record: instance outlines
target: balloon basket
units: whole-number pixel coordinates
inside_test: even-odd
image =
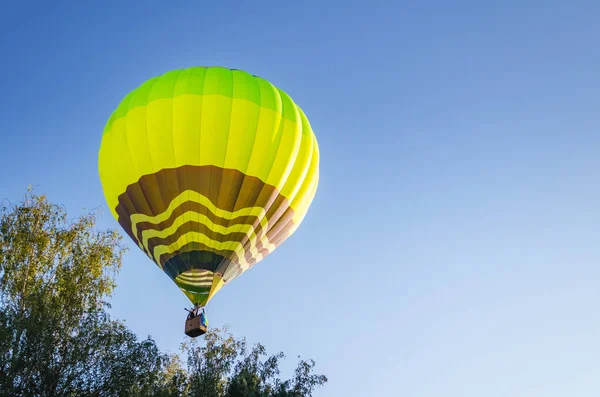
[[[196,337],[205,334],[208,328],[201,324],[200,320],[201,320],[199,315],[191,319],[187,319],[185,323],[185,334],[190,337]]]

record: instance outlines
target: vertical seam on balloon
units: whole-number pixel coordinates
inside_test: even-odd
[[[290,206],[291,200],[282,195],[287,202],[287,208],[276,218],[268,219],[268,226],[265,231],[261,231],[261,235],[259,239],[257,235],[256,246],[259,242],[263,242],[263,240],[270,241],[267,236],[268,232],[274,227],[277,222],[285,212]],[[301,141],[300,141],[298,149],[295,154],[292,165],[288,164],[289,169],[288,173],[288,177],[291,172],[298,157],[301,147]],[[254,263],[248,264],[248,269],[252,267],[262,260],[267,255],[262,255],[257,249],[257,258],[255,258]],[[302,140],[302,132],[303,126],[301,120],[298,124],[300,131],[300,140]],[[292,103],[293,108],[298,114],[298,119],[300,119],[300,115],[294,102],[289,98]],[[275,203],[274,200],[265,210],[265,215],[271,208]],[[278,148],[278,155],[280,148]],[[279,191],[280,195],[282,193]],[[281,176],[284,178],[284,175]]]
[[[126,143],[125,145],[127,149],[129,156],[132,168],[135,170],[134,164],[132,160],[133,156],[131,151],[132,149],[129,143],[128,134],[128,120],[129,114],[131,110],[138,107],[132,106],[131,107],[131,103],[138,93],[139,85],[133,92],[129,101],[125,115],[121,119],[124,124],[124,132]],[[121,178],[121,185],[125,186],[125,190],[122,194],[126,195],[131,203],[135,212],[141,212],[139,206],[137,206],[127,190],[129,186],[124,183],[122,177]],[[136,242],[138,246],[148,257],[152,258],[150,253],[141,243],[138,239],[137,235],[134,235],[134,242]],[[142,194],[142,198],[146,204],[149,209],[149,203]],[[131,222],[131,215],[133,214],[128,214],[129,218],[129,222]],[[121,176],[120,172],[115,172],[115,174]],[[135,176],[139,173],[135,172]],[[153,80],[152,84],[155,82]],[[111,128],[112,131],[112,125]]]
[[[124,181],[123,177],[117,168],[114,161],[110,161],[110,173],[114,179],[118,182],[118,185],[122,186],[124,185]],[[107,139],[104,147],[108,146],[110,147],[116,147],[118,142],[115,141],[117,135],[114,131],[113,125],[110,130],[103,134]],[[117,222],[119,221],[120,215],[117,210],[120,204],[119,197],[124,194],[131,200],[125,189],[125,192],[120,192],[116,189],[112,187],[113,194],[116,195],[116,202],[115,211],[118,217]],[[132,239],[133,243],[138,239]],[[104,154],[103,157],[108,155]],[[106,160],[107,162],[111,159],[107,159],[109,160]],[[109,145],[108,142],[110,142],[110,146]]]
[[[316,138],[313,133],[311,128],[309,128],[306,139],[310,139],[310,145],[307,150],[309,151],[308,159],[299,179],[296,183],[293,193],[288,198],[290,205],[289,207],[296,211],[297,209],[291,207],[292,202],[300,192],[304,184],[307,180],[312,163],[313,157],[317,155],[315,148],[317,144],[316,142]],[[289,224],[294,222],[292,217],[286,224],[282,226],[280,231],[276,235],[269,237],[269,241],[275,243]],[[305,118],[302,111],[298,108],[301,118]],[[271,229],[277,226],[276,221]],[[299,200],[304,200],[301,196]],[[304,130],[304,127],[301,128]]]
[[[235,192],[236,200],[234,204],[234,208],[235,208],[239,198],[241,189],[247,176],[246,173],[248,165],[249,164],[252,152],[251,148],[248,158],[248,162],[244,171],[240,170],[243,175],[242,179],[240,184]],[[233,233],[238,233],[246,223],[245,222],[234,226]],[[228,259],[230,263],[228,264],[226,269],[222,271],[223,275],[230,266],[233,259],[233,255],[232,253]],[[255,129],[253,141],[253,148],[256,141],[258,122]],[[233,196],[234,191],[232,188],[229,192],[227,202],[229,202],[229,198]],[[233,92],[234,94],[233,83],[232,85],[232,111],[233,109]],[[232,246],[232,249],[235,253],[236,245],[235,242]],[[233,111],[230,114],[230,120],[229,122],[231,127],[231,120]],[[250,79],[257,84],[258,84],[253,77]],[[230,226],[230,220],[226,226]],[[260,97],[260,88],[258,91]],[[258,105],[259,110],[260,112],[260,105]],[[241,242],[237,242],[242,246]],[[228,143],[229,145],[229,138]],[[233,72],[232,75],[233,78]]]
[[[203,146],[200,144],[202,139],[202,119],[204,116],[205,111],[204,110],[204,106],[206,101],[206,97],[205,93],[206,87],[207,77],[210,67],[205,67],[202,81],[201,92],[202,99],[201,106],[201,116],[199,122],[200,131],[198,139],[198,148],[201,152]],[[201,213],[195,211],[196,217],[196,221],[200,224],[200,217]],[[208,242],[205,237],[202,237],[203,242],[199,242],[205,246],[208,246]],[[198,157],[200,158],[203,156],[201,155]],[[210,179],[209,182],[210,185]]]
[[[280,123],[277,129],[277,135],[279,138],[269,170],[265,178],[268,181],[271,174],[273,172],[274,166],[281,148],[281,144],[284,138],[285,118],[285,103],[282,98],[280,91],[275,87],[273,86],[275,93],[281,104],[281,116]],[[260,230],[261,235],[256,234],[256,236],[254,244],[257,245],[260,240],[265,236],[271,226],[270,221],[267,217],[268,212],[274,204],[281,193],[276,187],[275,191],[279,194],[268,205],[260,206],[264,209],[263,216],[259,219],[259,223],[263,219],[267,219],[267,227]],[[252,257],[248,262],[247,268],[241,270],[240,274],[247,270],[255,264],[261,261],[260,256],[257,252],[257,258]],[[252,205],[256,207],[256,202]],[[267,186],[263,186],[263,190]],[[250,241],[246,244],[249,245]],[[256,197],[260,197],[260,194]]]
[[[299,198],[299,204],[298,208],[303,209],[296,214],[300,217],[296,223],[299,225],[302,221],[307,212],[311,202],[318,188],[319,176],[319,166],[320,156],[318,144],[315,136],[313,136],[313,156],[308,166],[308,171],[307,176],[302,184],[301,189],[307,184],[309,184],[305,192]],[[314,160],[314,169],[312,173],[311,171],[313,168],[313,158]]]
[[[240,186],[240,190],[243,185],[248,175],[247,176],[248,169],[253,159],[253,155],[256,144],[258,134],[259,134],[258,128],[260,124],[260,119],[262,111],[262,93],[259,81],[257,77],[253,76],[253,80],[254,79],[257,85],[259,96],[259,109],[258,118],[256,128],[254,133],[253,142],[248,158],[245,170],[243,171],[244,177]],[[241,269],[241,263],[230,262],[229,266],[223,271],[223,278],[224,282],[228,282],[236,278],[238,274],[233,274],[235,275],[228,274],[229,277],[225,277],[226,273],[229,271],[231,266]],[[256,179],[250,179],[250,184],[251,188],[248,190],[251,192],[253,191],[260,178],[256,177]],[[234,204],[234,208],[236,208],[240,197],[239,193],[236,201]],[[256,199],[260,196],[260,191],[254,202],[254,207],[256,203]],[[233,255],[234,254],[230,255],[230,260],[233,261]],[[257,223],[260,224],[260,219],[261,218],[257,219]],[[250,206],[248,202],[246,206]],[[241,255],[245,255],[243,251]],[[236,263],[233,266],[232,263]]]
[[[180,77],[183,71],[180,69],[175,79],[171,96],[170,100],[171,102],[171,136],[172,140],[173,162],[174,168],[176,168],[177,160],[176,156],[175,141],[175,122],[174,118],[175,106],[175,90]],[[178,255],[174,256],[178,258],[183,261],[185,267],[189,269],[189,265],[185,259],[185,256],[181,254],[180,247],[177,247],[176,251]],[[167,195],[169,197],[175,197],[176,195],[169,194],[170,192],[168,180],[165,175],[165,180]],[[178,192],[180,191],[176,172],[173,180],[175,184],[175,191]]]
[[[273,227],[278,218],[276,219],[269,219],[268,223],[268,227],[262,233],[260,239],[257,239],[257,243],[265,238],[266,238],[267,234]],[[251,264],[249,264],[249,268],[253,266],[264,258],[259,252],[255,261]],[[290,169],[287,172],[289,177],[289,174],[293,168],[293,163],[288,162],[286,166]],[[290,100],[292,108],[297,114],[297,108],[294,102],[288,97],[289,101]],[[275,202],[273,201],[265,210],[265,215],[271,208]],[[298,127],[300,130],[300,137],[302,137],[302,123],[297,123]],[[296,150],[295,156],[293,160],[294,163],[297,159],[300,148],[299,146],[297,152]],[[277,155],[281,154],[279,153],[280,147],[278,147],[274,161],[277,160]],[[273,169],[272,167],[267,178],[271,175]],[[281,177],[283,179],[285,178],[285,174],[282,174]],[[282,93],[278,90],[279,96]],[[283,130],[282,132],[282,140],[283,138]],[[299,114],[297,119],[300,119]],[[288,200],[283,195],[281,196]],[[290,203],[288,202],[288,208]],[[282,193],[279,191],[280,195]]]
[[[200,107],[198,110],[200,114],[198,129],[198,145],[196,149],[199,151],[199,157],[201,157],[200,153],[201,151],[201,146],[200,144],[202,136],[202,116],[204,112],[203,109],[205,100],[204,93],[205,84],[206,80],[206,76],[208,68],[204,67],[202,68],[198,68],[203,70],[199,96],[201,99]],[[188,210],[191,211],[191,205],[189,202],[190,189],[189,174],[186,174],[187,192],[188,200]],[[199,241],[197,242],[192,239],[190,239],[187,244],[191,246],[187,250],[191,251],[195,248],[194,245],[197,244],[204,244],[205,241]],[[197,217],[195,220],[198,224],[200,221],[200,214],[196,211],[189,213],[193,214],[189,221],[193,221],[193,216]],[[192,301],[195,304],[199,303],[196,300],[196,302]]]
[[[309,171],[312,164],[313,158],[316,158],[316,153],[315,146],[317,145],[316,141],[313,136],[313,141],[311,147],[311,156],[307,166],[301,184],[301,188],[303,187],[305,183],[310,183],[310,180],[308,180]],[[273,244],[278,244],[277,246],[283,243],[284,240],[279,240],[286,231],[286,227],[290,224],[295,224],[293,217],[281,228],[279,232],[270,238]],[[316,184],[315,188],[311,188],[304,193],[303,197],[299,198],[303,201],[308,199],[312,193],[316,193]],[[292,234],[295,229],[289,231],[288,237]],[[296,228],[299,226],[300,222],[296,223]],[[299,194],[300,188],[295,194]]]
[[[308,208],[305,204],[312,193],[316,194],[316,190],[318,186],[319,174],[319,156],[318,143],[315,136],[313,134],[312,147],[312,153],[311,160],[308,164],[307,168],[308,168],[307,172],[300,189],[297,194],[300,194],[300,191],[304,188],[306,184],[310,184],[314,186],[314,188],[308,187],[306,191],[304,191],[302,196],[299,197],[299,201],[298,208],[303,210],[297,212],[303,217],[302,213],[306,214]],[[312,175],[310,171],[313,166],[313,159],[314,161],[314,172],[315,176],[311,178],[309,177]]]
[[[296,185],[290,194],[290,207],[293,200],[298,193],[309,171],[316,141],[316,138],[308,121],[302,110],[298,106],[298,110],[301,116],[301,120],[303,123],[302,132],[304,132],[304,120],[308,125],[308,130],[306,134],[308,139],[310,140],[308,149],[309,155],[305,166],[302,172],[302,176],[296,183]]]
[[[184,209],[185,208],[183,216],[185,217],[185,214],[191,214],[191,205],[189,201],[190,194],[189,193],[189,189],[190,185],[189,180],[189,175],[187,165],[187,158],[186,160],[186,164],[183,164],[184,176],[185,194],[186,198],[183,204]],[[188,80],[186,84],[187,89],[184,91],[187,93],[191,93],[190,87],[193,77],[193,73],[196,68],[191,68],[193,69],[189,69],[188,76]],[[188,142],[190,134],[194,133],[194,131],[184,131],[185,142],[184,142],[186,149],[190,147],[190,143]],[[182,248],[187,246],[192,242],[186,235],[185,239],[183,243]],[[191,215],[186,215],[189,217],[188,221],[192,221]],[[186,266],[191,269],[191,267],[186,262]],[[195,305],[197,303],[192,301]]]
[[[233,101],[235,89],[234,87],[235,81],[233,77],[233,71],[230,69],[229,73],[231,77],[231,104],[229,110],[229,122],[227,126],[227,136],[225,150],[223,160],[223,176],[225,169],[225,161],[227,158],[227,150],[229,147],[229,139],[231,135],[231,120],[233,116]],[[223,258],[217,265],[216,263],[212,273],[216,273],[221,264],[227,260],[227,259],[224,255]],[[217,204],[221,196],[221,189],[219,189],[219,193],[217,195]],[[227,195],[227,199],[229,199],[229,195],[232,194],[230,190]],[[227,224],[229,227],[229,222]]]
[[[148,99],[146,97],[146,103],[143,107],[144,111],[144,128],[146,139],[148,142],[147,129]],[[141,195],[142,198],[146,203],[148,209],[151,210],[151,206],[140,184],[139,188],[142,194]],[[151,157],[151,153],[150,148],[148,143],[146,147],[148,154],[148,158],[151,165],[151,169],[155,169],[152,165]],[[148,256],[154,261],[153,257],[149,248],[143,247]],[[158,76],[152,81],[149,92],[150,91],[158,79]],[[162,269],[161,263],[154,263],[159,267]],[[142,175],[140,175],[137,182],[141,179]]]
[[[225,145],[223,161],[223,166],[221,170],[221,182],[224,175],[224,170],[225,160],[227,155],[227,151],[229,140],[233,107],[234,81],[233,75],[233,71],[228,69],[231,80],[231,85],[230,106],[228,122],[227,128],[225,129],[227,135],[225,139]],[[214,203],[217,207],[221,194],[221,186],[219,186],[218,191],[216,197],[216,203]],[[212,228],[208,228],[210,232],[210,239],[214,240],[214,232]],[[219,264],[215,264],[213,271],[215,273],[218,267],[225,259],[223,256],[223,260]],[[216,140],[213,140],[213,149],[216,144]],[[210,186],[209,188],[209,197],[210,195]],[[218,162],[214,161],[215,165]],[[217,152],[215,149],[213,152]]]
[[[203,91],[202,89],[203,98],[202,107],[204,107],[205,101],[205,96],[204,92],[208,78],[208,75],[211,68],[207,66],[205,73],[203,83]],[[215,167],[209,167],[207,182],[207,191],[210,196],[210,189],[213,171]],[[203,233],[201,239],[200,243],[207,247],[209,246],[209,237],[207,233]],[[203,209],[203,213],[198,213],[198,223],[200,219],[200,215],[204,215],[205,217],[209,217],[208,209]],[[212,146],[208,149],[211,153],[211,157],[214,150],[214,139],[212,145]],[[200,141],[201,142],[204,131],[201,130]],[[200,159],[202,159],[202,155],[199,155]],[[215,132],[209,131],[209,134]],[[202,126],[202,118],[200,122]],[[202,148],[202,145],[199,146]]]
[[[267,235],[275,226],[276,228],[278,222],[291,206],[291,202],[299,190],[299,187],[294,194],[289,197],[284,197],[287,202],[287,208],[276,218],[272,218],[269,222],[269,226],[268,228],[261,237],[260,242],[267,241],[271,243],[271,238]],[[296,165],[298,158],[300,155],[300,151],[302,148],[302,139],[309,139],[304,137],[304,125],[300,113],[296,104],[294,104],[294,108],[298,114],[300,122],[299,121],[300,138],[299,147],[288,174],[288,177]],[[304,179],[308,173],[308,165],[300,176],[300,180],[295,182],[298,185],[302,185]],[[312,146],[311,144],[308,160],[309,165],[312,158]],[[281,189],[283,191],[285,187],[285,181]],[[263,258],[266,256],[259,253]],[[257,262],[250,266],[250,267],[254,266]],[[269,251],[267,255],[270,253]]]
[[[114,125],[117,120],[121,120],[125,125],[125,135],[127,142],[127,150],[131,160],[131,149],[128,142],[127,135],[127,118],[132,109],[135,109],[139,107],[143,107],[145,105],[137,106],[132,106],[131,104],[138,93],[141,86],[139,86],[130,92],[131,96],[127,102],[127,108],[124,115],[115,120],[114,116],[114,111],[111,117],[113,121],[109,130],[109,134],[114,135]],[[124,192],[120,193],[116,192],[116,199],[117,207],[115,207],[115,213],[119,203],[119,196],[124,193],[129,199],[135,210],[139,212],[139,211],[127,190],[129,186],[123,178],[122,173],[118,172],[121,170],[115,170],[113,165],[113,174],[117,176],[121,186],[124,186]],[[150,252],[143,247],[140,247],[147,256],[151,257]],[[150,205],[145,196],[142,197],[150,209]],[[150,80],[153,86],[156,81],[156,77]],[[134,242],[138,242],[138,248],[140,245],[135,235]],[[113,193],[117,190],[113,188]]]
[[[131,167],[135,169],[134,162],[133,164],[132,157],[133,157],[131,151],[132,149],[129,143],[128,132],[128,125],[127,121],[131,110],[131,103],[137,94],[135,92],[131,97],[128,105],[126,114],[123,120],[124,124],[124,129],[125,145],[127,148],[131,165]],[[128,190],[128,186],[125,186],[125,190],[124,192],[130,201],[135,212],[141,212],[139,208],[129,194]],[[151,258],[151,253],[143,246],[141,246],[142,250]],[[149,209],[150,205],[146,198],[142,193],[142,197]],[[136,242],[139,247],[141,244],[136,234],[134,242]],[[120,172],[116,174],[121,175]],[[155,80],[151,83],[154,84]],[[157,264],[159,267],[161,265]],[[131,214],[128,215],[131,217]]]
[[[249,154],[245,169],[244,170],[240,170],[244,175],[237,193],[237,197],[233,207],[236,208],[240,195],[241,188],[244,184],[247,177],[247,170],[251,161],[252,155],[256,142],[258,124],[257,120],[257,127],[253,135],[253,142],[251,147],[249,150]],[[225,275],[231,266],[239,266],[234,261],[234,256],[235,255],[231,254],[227,257],[230,262],[222,269],[217,269],[222,278],[224,282],[228,282],[230,279],[225,279]],[[258,116],[260,120],[260,100],[259,98],[259,112]],[[259,97],[260,98],[260,91],[260,87],[258,87]],[[252,182],[255,183],[254,179]]]
[[[158,190],[158,197],[162,203],[164,208],[164,202],[160,187],[161,187],[158,177],[158,173],[152,158],[152,151],[150,147],[148,114],[150,113],[146,110],[145,117],[146,121],[145,126],[146,133],[145,135],[147,140],[149,155],[149,161],[151,166],[152,172],[153,177],[156,183]],[[149,99],[155,87],[157,80],[164,76],[164,74],[157,78],[152,86],[148,91],[146,101],[147,105],[150,102]],[[165,271],[165,266],[168,266],[170,269],[175,270],[172,265],[165,262],[164,266],[160,264],[160,260],[157,264]],[[151,251],[153,250],[149,247],[147,248]],[[171,271],[168,274],[176,272]],[[145,108],[148,110],[148,107]]]
[[[184,177],[183,178],[184,190],[178,186],[178,194],[180,194],[184,191],[188,191],[188,170],[185,163],[178,166],[184,169],[183,170]],[[189,146],[187,139],[189,135],[187,131],[184,130],[182,139],[184,140],[184,148]],[[186,216],[185,214],[189,213],[190,208],[190,204],[188,200],[185,200],[183,207],[188,209],[184,209],[184,217]],[[187,69],[187,78],[186,87],[188,87],[190,83],[192,73],[191,69]],[[174,88],[173,99],[173,110],[175,107],[175,88],[181,78],[181,73],[177,80]],[[189,242],[187,235],[184,240],[182,247],[185,247]],[[190,267],[183,257],[182,255],[186,268],[190,269]],[[175,140],[173,137],[174,151],[175,153]],[[190,92],[187,88],[184,92],[188,93]],[[189,199],[189,193],[186,193],[187,198]],[[175,136],[175,132],[173,128],[173,136]],[[175,173],[176,177],[177,179],[177,173]],[[174,121],[174,114],[173,119]],[[177,165],[177,158],[176,163]]]
[[[279,140],[277,144],[277,147],[274,151],[274,156],[266,177],[265,179],[268,181],[276,159],[280,149],[281,143],[283,139],[285,119],[284,118],[285,111],[284,106],[285,106],[278,89],[271,84],[275,96],[281,104],[281,116],[279,120],[279,124],[276,129]],[[268,207],[260,205],[264,209],[262,217],[259,217],[258,222],[266,218],[269,209],[277,199],[277,196]],[[238,269],[237,274],[232,278],[234,278],[240,275],[251,267],[250,262],[247,268],[244,269],[241,264],[238,264]],[[258,198],[261,197],[261,194],[267,185],[265,182],[255,199],[252,206],[256,206]],[[256,261],[258,258],[251,258],[248,262]],[[255,244],[259,241],[258,235],[256,235]],[[245,258],[245,249],[240,252]],[[251,241],[248,241],[244,246],[251,244]],[[278,192],[276,188],[277,194]]]

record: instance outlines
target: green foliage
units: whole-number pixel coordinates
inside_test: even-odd
[[[312,374],[315,362],[301,360],[292,379],[284,381],[279,380],[279,365],[284,353],[268,357],[264,346],[259,344],[248,350],[245,339],[237,339],[225,330],[214,329],[200,338],[183,343],[182,350],[187,357],[185,366],[179,356],[162,353],[151,338],[140,340],[121,322],[111,319],[106,310],[125,251],[120,235],[114,230],[95,231],[96,218],[93,212],[69,221],[64,209],[47,201],[46,197],[33,194],[30,189],[21,203],[0,207],[0,395],[15,396],[86,396],[169,397],[173,396],[201,397],[309,397],[316,388],[327,382],[326,376]]]
[[[204,346],[198,347],[196,339],[183,346],[188,355],[188,364],[190,380],[189,396],[234,397],[310,397],[315,389],[325,384],[328,379],[323,375],[312,374],[315,364],[313,360],[300,360],[297,367],[293,378],[285,381],[279,379],[280,372],[279,367],[281,360],[286,358],[282,352],[269,356],[264,345],[258,343],[249,350],[245,338],[236,338],[225,329],[213,329],[204,335]]]

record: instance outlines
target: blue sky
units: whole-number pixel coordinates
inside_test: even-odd
[[[599,177],[600,161],[600,48],[598,44],[600,3],[594,1],[412,2],[305,1],[301,2],[183,1],[4,2],[0,7],[0,73],[3,77],[0,110],[1,197],[17,201],[30,183],[76,216],[86,208],[102,208],[101,227],[118,227],[106,207],[97,173],[96,158],[104,123],[123,95],[146,79],[169,70],[194,65],[221,65],[261,75],[288,92],[307,114],[320,142],[322,179],[314,202],[301,228],[272,255],[217,294],[208,309],[211,326],[229,325],[233,333],[288,354],[285,375],[289,375],[298,355],[315,358],[318,370],[331,379],[315,396],[412,396],[481,397],[560,396],[595,397],[600,395],[600,320],[598,316],[600,245]],[[183,336],[185,296],[132,244],[118,280],[112,311],[142,337],[150,334],[164,350],[176,351]]]

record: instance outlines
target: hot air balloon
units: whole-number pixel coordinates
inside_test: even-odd
[[[180,289],[194,306],[186,322],[186,335],[196,336],[206,332],[206,322],[197,315],[221,288],[262,260],[293,234],[302,222],[315,195],[319,177],[319,147],[307,117],[286,93],[266,80],[243,71],[219,67],[191,67],[172,71],[148,80],[132,91],[122,100],[105,125],[98,156],[99,176],[108,207],[124,231],[138,246]]]

